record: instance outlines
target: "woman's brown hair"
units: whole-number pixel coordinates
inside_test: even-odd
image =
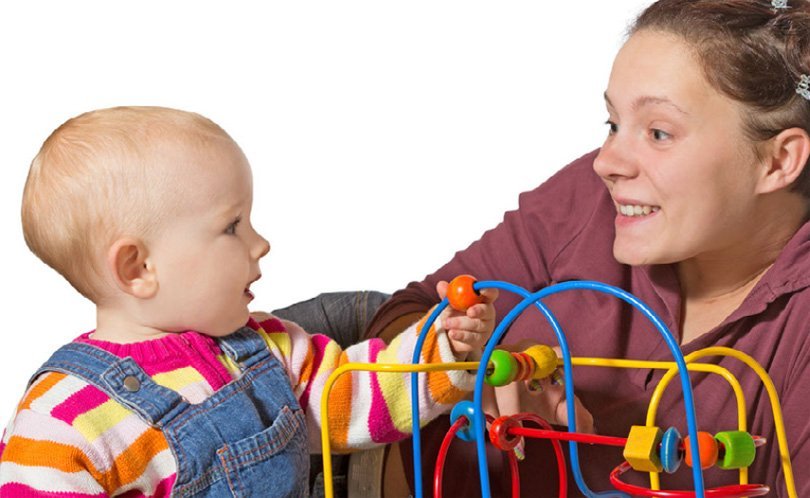
[[[745,106],[745,131],[751,139],[757,142],[769,139],[785,129],[799,127],[810,132],[810,101],[795,92],[802,74],[810,74],[810,3],[805,0],[789,0],[785,7],[779,8],[767,0],[659,0],[643,11],[630,28],[630,35],[641,30],[656,30],[681,36],[693,47],[709,83],[720,92]],[[806,165],[802,174],[792,187],[810,200],[810,165]]]

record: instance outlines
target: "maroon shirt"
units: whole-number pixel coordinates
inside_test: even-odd
[[[467,272],[482,280],[506,280],[532,291],[567,280],[596,280],[626,289],[651,306],[678,339],[682,304],[674,265],[632,266],[620,264],[612,256],[615,209],[606,187],[592,169],[596,150],[573,162],[538,188],[521,195],[518,210],[506,213],[503,222],[422,282],[408,284],[379,309],[368,332],[374,336],[398,316],[426,309],[437,301],[435,283]],[[798,495],[810,497],[810,381],[810,343],[807,339],[810,308],[810,222],[801,227],[737,310],[713,330],[682,346],[684,354],[710,346],[726,346],[749,354],[768,371],[780,395]],[[562,325],[573,356],[673,361],[661,335],[640,314],[614,297],[587,291],[569,291],[544,300]],[[593,415],[599,434],[627,437],[631,425],[644,425],[649,400],[662,371],[574,367],[575,392]],[[767,394],[755,373],[733,358],[711,358],[738,377],[746,396],[749,432],[767,437],[768,444],[758,449],[748,482],[771,485],[772,496],[786,496],[773,418]],[[713,374],[692,374],[699,430],[712,432],[738,429],[735,396],[725,379]],[[530,441],[526,461],[520,465],[523,496],[557,496],[556,464],[548,441]],[[472,444],[455,441],[445,471],[445,496],[470,496],[479,495],[475,449]],[[609,472],[623,460],[620,448],[579,445],[583,475],[593,491],[610,490]],[[537,309],[529,309],[511,326],[503,342],[515,342],[526,338],[556,346],[554,334]],[[687,431],[680,385],[676,376],[659,406],[657,424],[662,430],[674,425],[684,436]],[[447,427],[446,416],[423,432],[425,487],[431,487],[436,452]],[[493,496],[509,496],[508,470],[497,456],[490,459]],[[684,465],[673,475],[661,474],[663,489],[692,489],[692,470]],[[738,483],[739,472],[714,468],[703,471],[706,487]],[[521,299],[503,291],[495,305],[501,318]],[[648,487],[648,475],[631,471],[623,479]],[[573,479],[569,479],[569,494],[574,497],[578,492]],[[410,465],[410,449],[404,463]]]

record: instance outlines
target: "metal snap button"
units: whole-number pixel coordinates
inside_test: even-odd
[[[137,377],[129,375],[131,376],[126,376],[123,380],[123,384],[125,389],[130,392],[137,392],[140,388],[140,382]]]

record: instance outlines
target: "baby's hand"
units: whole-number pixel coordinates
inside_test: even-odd
[[[498,297],[498,289],[485,289],[480,292],[482,302],[469,307],[466,312],[458,311],[448,306],[442,314],[442,320],[441,327],[447,331],[451,346],[458,359],[463,361],[471,351],[479,353],[489,339],[494,329],[496,315],[493,303]],[[448,282],[440,281],[436,287],[440,298],[444,299],[447,293]]]

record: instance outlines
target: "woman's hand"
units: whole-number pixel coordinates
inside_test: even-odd
[[[568,426],[568,415],[564,385],[554,385],[547,381],[543,381],[539,390],[530,386],[530,382],[516,382],[500,387],[485,386],[488,392],[483,393],[483,407],[485,412],[495,417],[513,415],[520,413],[534,413],[553,425]],[[593,416],[575,395],[575,412],[577,432],[586,433],[595,433]]]

